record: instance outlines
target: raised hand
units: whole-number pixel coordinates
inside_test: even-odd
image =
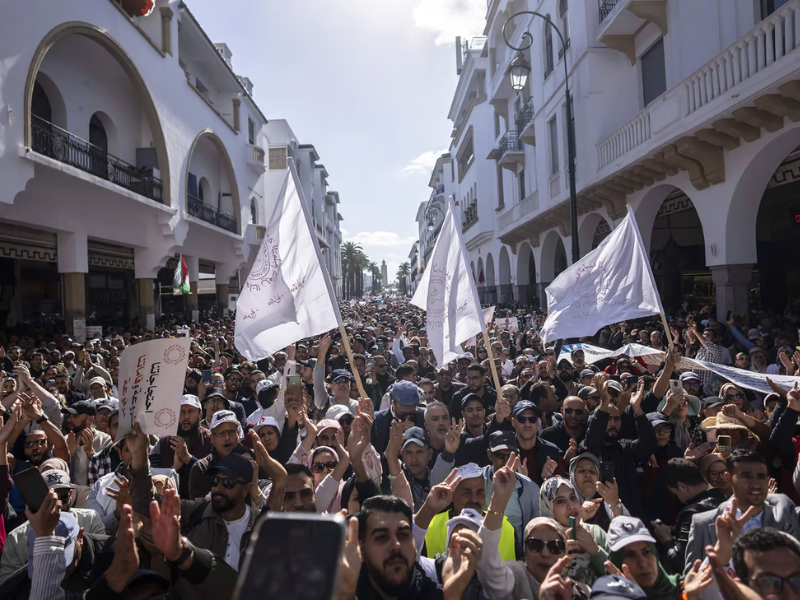
[[[118,594],[122,593],[131,577],[135,574],[139,567],[139,557],[134,534],[132,519],[132,509],[130,505],[124,505],[120,511],[120,520],[115,547],[114,558],[105,575],[106,581],[110,588]]]
[[[590,500],[586,500],[582,505],[580,511],[580,517],[581,521],[585,522],[593,518],[604,501],[603,498],[597,498]]]
[[[598,481],[596,485],[597,491],[601,496],[609,505],[613,506],[619,503],[619,489],[615,478],[608,482]]]
[[[371,398],[360,398],[358,401],[358,413],[367,415],[374,420],[374,404]]]
[[[761,596],[756,592],[743,583],[731,576],[728,571],[729,560],[723,560],[718,554],[714,547],[707,546],[706,551],[712,571],[713,576],[720,591],[720,595],[726,600],[761,600]]]
[[[694,462],[699,461],[703,457],[710,453],[711,453],[711,446],[706,442],[705,442],[697,447],[693,441],[687,448],[684,453],[684,459],[690,460]]]
[[[496,410],[495,419],[497,423],[502,423],[510,417],[511,413],[511,406],[509,401],[501,397],[496,404]]]
[[[516,477],[515,472],[519,464],[519,458],[516,453],[512,452],[505,466],[495,472],[493,478],[493,485],[491,502],[494,510],[504,511],[516,487]]]
[[[397,419],[392,421],[390,428],[390,435],[385,454],[387,458],[393,459],[399,457],[404,438],[404,434],[401,422]]]
[[[638,383],[636,391],[631,398],[630,404],[632,408],[633,412],[635,416],[640,416],[644,414],[642,409],[641,404],[646,393],[644,387],[644,380],[640,379]]]
[[[169,445],[172,449],[174,453],[174,458],[172,468],[179,471],[184,465],[189,463],[191,459],[191,454],[190,454],[185,440],[180,436],[174,435],[176,436],[170,436],[169,441]]]
[[[354,597],[359,577],[362,567],[362,558],[359,540],[359,523],[357,518],[351,518],[348,523],[348,537],[347,542],[341,556],[341,577],[339,585],[339,593],[336,595],[340,598],[350,598]],[[343,510],[340,514],[346,517],[346,511]]]
[[[624,563],[622,566],[622,570],[618,569],[611,561],[606,561],[604,565],[608,574],[623,577],[634,583],[637,583],[630,572],[629,568]]]
[[[559,464],[550,457],[548,457],[546,462],[542,470],[541,477],[543,481],[552,476],[556,469]]]
[[[483,542],[476,532],[467,529],[463,529],[451,535],[447,555],[442,573],[444,599],[449,600],[460,600],[476,571],[478,561],[481,555]]]
[[[454,417],[451,420],[451,427],[445,437],[445,450],[451,454],[455,454],[460,446],[461,439],[461,435],[464,430],[465,423],[463,419],[457,421]]]
[[[795,381],[791,390],[787,392],[783,391],[788,402],[788,407],[796,411],[800,412],[800,385]],[[767,380],[772,388],[776,389],[774,388],[783,389],[773,383],[768,377]]]
[[[460,482],[461,478],[458,474],[458,469],[453,469],[446,479],[441,483],[432,487],[424,504],[434,511],[433,514],[437,514],[446,508],[452,501],[453,493]]]
[[[564,455],[564,462],[568,465],[571,459],[577,455],[577,450],[578,446],[576,438],[570,438],[569,442],[569,446],[567,450]]]
[[[4,424],[1,416],[0,418],[0,452],[5,452],[3,445],[7,443],[18,424],[23,418],[23,409],[18,401],[7,410],[11,415]]]
[[[713,576],[711,564],[707,564],[705,568],[700,569],[702,561],[696,560],[690,571],[686,575],[684,581],[684,590],[686,594],[687,600],[699,600],[702,592],[709,587],[713,580]]]
[[[554,564],[550,569],[540,587],[539,596],[539,600],[571,600],[572,596],[572,588],[573,584],[571,579],[562,577],[562,572],[569,566],[573,559],[571,555],[565,555]]]
[[[750,506],[742,516],[737,518],[738,510],[738,500],[734,497],[731,501],[731,509],[718,516],[715,523],[718,540],[715,549],[719,557],[727,564],[731,558],[733,545],[742,534],[744,524],[758,512],[758,508],[754,506]]]
[[[591,557],[598,552],[599,548],[587,528],[579,523],[576,523],[576,539],[572,540],[572,528],[570,528],[565,532],[568,540],[568,550],[577,550],[588,553]]]
[[[157,501],[152,501],[150,505],[150,516],[153,526],[152,532],[154,544],[167,560],[175,561],[179,558],[183,550],[180,532],[180,524],[181,506],[177,491],[172,488],[165,491],[160,507]]]
[[[117,486],[117,490],[109,486],[107,489],[107,493],[110,498],[116,501],[115,516],[119,519],[121,519],[122,511],[124,505],[132,505],[132,499],[129,490],[129,482],[127,478],[121,475],[115,476],[113,484]]]
[[[55,528],[60,518],[61,507],[61,503],[54,490],[49,490],[38,511],[34,513],[26,505],[25,512],[26,516],[30,525],[37,537],[54,536]]]

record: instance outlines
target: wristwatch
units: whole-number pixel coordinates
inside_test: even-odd
[[[610,509],[613,511],[614,510],[620,510],[623,508],[623,504],[621,500],[617,503],[613,505],[610,505]]]
[[[44,422],[49,420],[46,414],[43,413],[42,417],[41,417],[35,421],[36,423],[41,425]]]
[[[175,561],[167,560],[168,563],[172,566],[178,568],[189,558],[193,551],[193,548],[185,537],[181,537],[181,544],[183,545],[183,549],[179,557]]]

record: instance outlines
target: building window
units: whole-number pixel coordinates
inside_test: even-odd
[[[470,129],[457,155],[458,165],[458,172],[459,182],[461,182],[470,167],[474,161],[474,151],[472,129]]]
[[[250,224],[258,224],[258,216],[256,198],[251,199],[250,214]]]
[[[518,180],[519,200],[520,202],[525,199],[526,195],[525,182],[525,172],[523,169],[518,176]]]
[[[666,83],[665,60],[663,37],[646,52],[641,56],[641,66],[644,106],[648,105],[666,91]]]
[[[760,0],[761,6],[761,20],[766,19],[770,15],[783,6],[789,2],[789,0]]]
[[[255,124],[252,119],[248,118],[248,141],[250,145],[255,145]]]
[[[559,57],[563,56],[566,48],[569,47],[569,30],[567,12],[568,14],[568,0],[560,0],[559,5],[559,14],[561,30],[564,40],[564,47],[559,48]]]
[[[548,124],[551,161],[551,174],[556,174],[559,170],[559,156],[558,133],[557,117],[553,117]]]
[[[545,62],[545,72],[544,77],[547,78],[554,69],[553,50],[553,34],[549,14],[547,17],[548,20],[545,26],[544,46]]]

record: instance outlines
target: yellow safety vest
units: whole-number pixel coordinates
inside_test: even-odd
[[[430,558],[435,558],[437,554],[445,554],[447,549],[447,522],[451,517],[451,510],[437,515],[432,519],[426,533],[425,540],[426,550],[425,555]],[[515,529],[504,515],[502,526],[501,536],[499,547],[501,558],[505,561],[516,560],[515,543]]]

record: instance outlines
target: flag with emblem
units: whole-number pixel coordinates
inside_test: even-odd
[[[189,279],[188,267],[181,254],[180,256],[173,276],[173,287],[176,292],[178,291],[183,294],[187,295],[191,294]]]

